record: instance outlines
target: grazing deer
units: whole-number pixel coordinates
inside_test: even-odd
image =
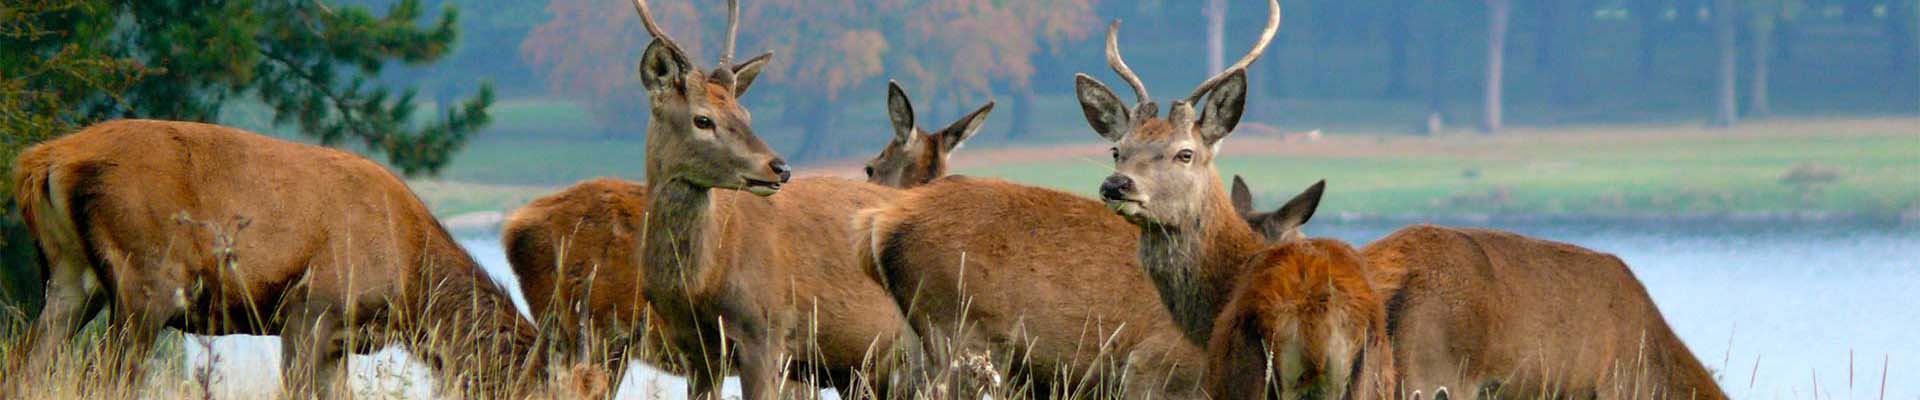
[[[189,122],[124,120],[102,123],[35,146],[19,156],[13,176],[16,200],[45,260],[46,301],[38,318],[15,346],[5,374],[8,391],[42,373],[76,329],[103,308],[110,308],[109,335],[120,349],[104,370],[119,381],[101,390],[140,390],[144,363],[162,327],[203,335],[279,335],[282,340],[282,371],[286,398],[331,398],[348,352],[365,353],[396,343],[421,358],[454,393],[480,398],[524,397],[547,378],[546,363],[530,354],[537,336],[534,327],[517,313],[506,294],[453,239],[402,181],[378,164],[342,151],[279,140],[236,129]]]
[[[644,0],[635,0],[636,8],[653,39],[641,58],[640,75],[651,105],[645,161],[648,193],[640,238],[641,293],[661,323],[660,334],[669,351],[684,357],[692,398],[716,398],[726,362],[737,361],[746,399],[772,399],[781,393],[780,379],[788,373],[821,378],[843,388],[864,380],[882,397],[889,394],[897,344],[915,343],[912,334],[883,287],[864,276],[853,254],[853,212],[878,205],[897,195],[898,189],[835,178],[813,178],[789,182],[790,170],[753,132],[749,113],[735,100],[748,89],[768,56],[757,57],[737,66],[730,63],[737,22],[737,3],[730,0],[729,38],[718,67],[706,73],[694,67],[677,45],[655,24]],[[917,348],[901,347],[902,355],[910,363]]]
[[[1378,298],[1387,301],[1393,350],[1404,387],[1411,390],[1451,389],[1456,394],[1486,398],[1626,398],[1727,399],[1710,373],[1672,331],[1631,269],[1615,256],[1564,243],[1535,239],[1501,231],[1416,225],[1395,232],[1362,248]]]
[[[639,238],[648,201],[646,185],[613,178],[601,178],[588,181],[536,200],[514,212],[503,227],[502,244],[547,342],[559,349],[562,359],[571,359],[582,345],[596,346],[588,351],[618,379],[632,355],[646,356],[643,362],[671,373],[685,374],[685,369],[666,355],[655,326],[659,319],[645,314],[647,304],[641,289],[643,269],[638,265]],[[866,167],[869,183],[903,188],[921,185],[946,174],[946,156],[980,128],[993,106],[991,102],[946,129],[929,134],[913,125],[914,115],[905,92],[894,82],[889,89],[889,111],[894,124],[892,139]]]
[[[1391,366],[1360,367],[1392,361],[1387,356],[1366,357],[1359,365],[1346,363],[1385,348],[1383,306],[1375,300],[1362,271],[1353,268],[1349,250],[1317,240],[1268,247],[1236,211],[1213,163],[1218,148],[1239,122],[1245,107],[1246,67],[1257,60],[1277,30],[1280,18],[1278,2],[1270,0],[1269,22],[1251,51],[1230,68],[1205,80],[1189,96],[1173,103],[1165,119],[1139,79],[1121,59],[1115,46],[1109,46],[1110,64],[1135,92],[1137,103],[1127,107],[1109,87],[1084,74],[1077,75],[1077,94],[1091,128],[1114,144],[1115,172],[1102,183],[1099,193],[1108,206],[1139,229],[1138,258],[1174,319],[1189,338],[1209,349],[1207,386],[1211,395],[1224,398],[1259,398],[1269,395],[1267,382],[1277,381],[1281,398],[1379,398],[1392,393],[1391,375]],[[1300,258],[1325,260],[1287,269],[1285,262]]]

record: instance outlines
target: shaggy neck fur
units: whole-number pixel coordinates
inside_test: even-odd
[[[666,180],[662,182],[649,181],[650,196],[641,240],[646,296],[653,308],[667,318],[692,316],[691,292],[699,286],[699,279],[710,256],[703,251],[703,246],[713,229],[711,189],[697,186],[681,180]]]
[[[1209,341],[1215,319],[1222,310],[1245,261],[1262,248],[1261,242],[1232,209],[1227,196],[1220,184],[1212,185],[1203,202],[1193,214],[1177,225],[1169,224],[1142,225],[1139,243],[1139,258],[1176,321],[1191,341],[1204,347]]]

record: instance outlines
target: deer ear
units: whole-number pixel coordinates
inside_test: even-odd
[[[1244,69],[1236,69],[1214,87],[1207,98],[1204,110],[1200,117],[1198,134],[1210,147],[1230,134],[1240,121],[1244,111],[1247,83]]]
[[[734,96],[738,98],[743,96],[755,81],[762,69],[770,59],[773,54],[772,52],[767,52],[753,58],[740,63],[732,68],[735,76],[734,91]]]
[[[887,105],[890,119],[896,135],[896,141],[903,144],[909,143],[916,129],[915,115],[909,99],[902,88],[897,82],[890,80],[889,84]]]
[[[1297,230],[1311,219],[1316,210],[1324,192],[1325,182],[1324,179],[1317,182],[1290,200],[1277,211],[1267,217],[1267,220],[1263,222],[1269,232],[1284,232]]]
[[[967,139],[979,131],[995,106],[995,102],[989,101],[980,108],[970,113],[942,130],[939,136],[943,150],[950,151],[957,148]]]
[[[642,57],[639,73],[644,87],[652,94],[677,93],[685,93],[686,89],[687,73],[693,69],[685,55],[662,40],[656,39],[649,44]]]
[[[1245,216],[1253,212],[1253,198],[1249,188],[1241,176],[1236,174],[1234,175],[1230,193],[1231,202],[1237,214]]]
[[[1131,128],[1131,117],[1127,108],[1111,89],[1086,74],[1076,74],[1076,92],[1089,125],[1100,135],[1110,141],[1116,142],[1124,138]]]

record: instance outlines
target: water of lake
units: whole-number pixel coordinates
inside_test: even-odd
[[[1667,320],[1705,364],[1720,372],[1722,386],[1736,398],[1878,398],[1885,373],[1885,399],[1920,399],[1920,344],[1913,332],[1920,327],[1920,302],[1910,290],[1920,290],[1920,226],[1870,223],[1684,223],[1558,222],[1494,226],[1537,237],[1569,242],[1618,255],[1632,266],[1660,307]],[[212,340],[213,351],[219,356],[220,386],[228,398],[251,398],[276,389],[279,350],[275,338],[225,337]],[[424,368],[406,360],[405,354],[391,350],[352,361],[355,384],[363,393],[405,393],[422,398],[429,391]],[[621,398],[683,398],[684,380],[639,367],[621,385]],[[493,275],[514,291],[516,303],[526,308],[495,237],[470,237],[461,240]],[[1385,235],[1399,225],[1315,222],[1308,233],[1340,238],[1358,245]],[[188,339],[188,365],[201,365],[205,351]],[[732,379],[725,390],[738,394]]]

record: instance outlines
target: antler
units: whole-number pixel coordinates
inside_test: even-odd
[[[686,54],[655,21],[645,0],[633,0],[636,8],[642,20],[645,27],[649,33],[669,47],[682,54]]]
[[[1137,104],[1144,105],[1151,101],[1150,95],[1139,77],[1131,69],[1125,62],[1119,51],[1117,40],[1117,31],[1120,25],[1120,19],[1115,19],[1110,25],[1106,39],[1106,57],[1110,66],[1132,89],[1135,93],[1137,98]]]
[[[1190,103],[1196,102],[1227,77],[1232,71],[1245,68],[1261,56],[1277,32],[1281,19],[1281,10],[1278,0],[1268,0],[1270,8],[1269,18],[1265,28],[1252,50],[1233,65],[1219,72],[1202,83],[1187,97],[1186,101]]]
[[[728,21],[726,39],[724,51],[719,60],[720,66],[730,70],[732,59],[735,53],[735,47],[739,17],[738,0],[728,0]]]

